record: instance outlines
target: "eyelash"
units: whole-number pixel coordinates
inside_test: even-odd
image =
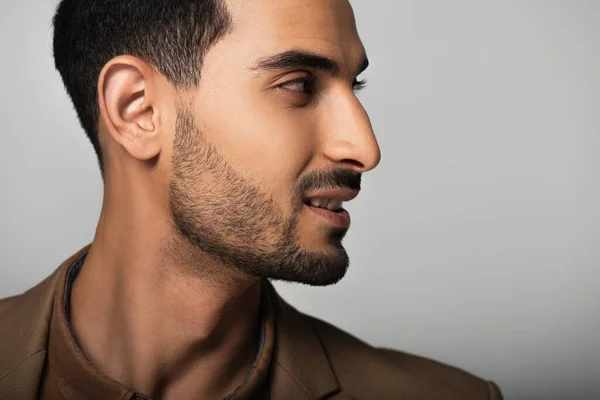
[[[287,89],[286,86],[290,86],[299,83],[303,83],[307,85],[308,89],[309,90],[301,92],[309,94],[313,92],[313,88],[316,77],[314,76],[309,77],[303,77],[291,80],[283,83],[279,86],[287,90],[296,91],[291,89]],[[352,86],[354,91],[358,91],[364,88],[367,82],[366,79],[358,80],[354,79]]]
[[[353,82],[353,90],[358,91],[362,90],[366,85],[367,84],[367,80],[365,79],[358,80],[355,78]]]

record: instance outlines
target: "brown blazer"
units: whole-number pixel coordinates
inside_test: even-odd
[[[485,381],[458,369],[406,353],[373,347],[327,323],[299,312],[278,296],[273,287],[269,285],[275,309],[275,342],[270,381],[271,399],[301,400],[310,399],[329,399],[338,400],[361,399],[448,400],[501,400],[502,396],[496,385],[489,381]],[[33,400],[37,398],[46,358],[49,326],[53,305],[54,294],[61,268],[67,268],[86,247],[63,263],[56,272],[39,284],[23,294],[0,300],[0,400]]]

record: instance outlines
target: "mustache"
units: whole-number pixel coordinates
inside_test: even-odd
[[[330,171],[318,171],[307,176],[301,181],[299,189],[300,194],[318,190],[333,189],[349,189],[357,191],[360,191],[361,185],[362,174],[347,168],[337,168]]]

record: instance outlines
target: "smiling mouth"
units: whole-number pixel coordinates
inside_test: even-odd
[[[303,203],[310,207],[318,208],[336,213],[339,213],[345,211],[342,207],[344,202],[340,200],[334,199],[318,198],[314,198],[308,200]]]
[[[324,221],[338,228],[348,229],[351,222],[350,214],[342,207],[344,203],[352,200],[357,197],[359,191],[346,188],[336,188],[334,189],[327,189],[316,192],[309,193],[304,199],[304,203],[309,211],[311,215],[318,216],[320,221]]]
[[[315,215],[321,220],[325,221],[329,224],[342,229],[348,229],[351,223],[351,219],[349,213],[343,208],[341,208],[341,204],[337,205],[332,203],[332,206],[336,206],[340,208],[335,209],[323,208],[323,206],[316,206],[309,202],[304,202],[311,215]]]

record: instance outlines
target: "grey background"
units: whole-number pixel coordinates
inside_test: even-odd
[[[378,169],[365,176],[363,193],[348,206],[354,220],[346,242],[353,264],[346,278],[335,287],[321,289],[278,284],[282,294],[300,309],[329,321],[375,345],[398,348],[453,364],[498,382],[508,399],[599,399],[600,381],[599,242],[600,92],[600,1],[440,1],[354,0],[358,26],[372,64],[365,76],[370,84],[360,96],[372,119],[384,156]],[[92,149],[80,129],[51,58],[51,19],[55,2],[3,0],[0,6],[0,120],[2,131],[0,153],[0,297],[22,292],[53,271],[64,259],[92,239],[101,203],[102,185]]]

